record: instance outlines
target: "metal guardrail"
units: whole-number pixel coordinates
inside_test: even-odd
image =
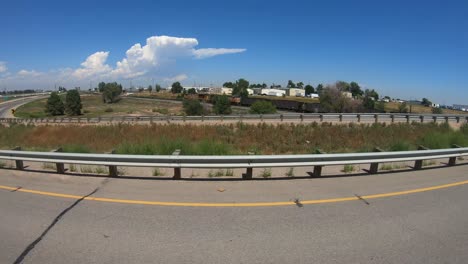
[[[449,149],[409,151],[332,154],[283,155],[241,155],[219,156],[187,156],[175,154],[171,155],[131,155],[109,154],[85,154],[53,152],[36,152],[16,150],[0,150],[0,160],[15,160],[17,169],[23,169],[23,161],[57,163],[57,172],[62,173],[63,164],[73,164],[102,165],[111,167],[110,176],[117,177],[116,166],[137,167],[151,167],[174,168],[176,180],[181,177],[180,169],[185,168],[205,169],[216,168],[246,168],[247,172],[243,175],[244,179],[252,179],[252,168],[293,167],[301,167],[314,166],[314,176],[320,176],[322,167],[334,165],[367,164],[371,164],[370,173],[377,173],[379,163],[394,162],[415,161],[414,169],[421,169],[423,160],[449,158],[448,165],[453,166],[456,162],[456,158],[468,155],[468,148],[455,147],[457,148]]]
[[[301,114],[295,113],[289,114],[245,115],[211,116],[125,116],[105,117],[87,118],[83,117],[31,118],[0,118],[0,123],[81,123],[124,122],[135,123],[144,122],[148,123],[159,122],[167,122],[214,121],[220,122],[227,121],[269,121],[273,120],[286,121],[317,121],[324,122],[332,120],[337,120],[341,122],[345,121],[366,122],[406,122],[408,123],[413,121],[422,123],[430,121],[435,122],[441,121],[458,123],[463,122],[468,122],[468,115],[460,115],[456,114],[452,115],[438,114],[403,114],[395,113],[391,114],[357,113],[350,114],[344,113],[329,113],[325,114],[305,113]]]

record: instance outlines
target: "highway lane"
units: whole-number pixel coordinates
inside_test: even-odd
[[[448,188],[376,199],[306,205],[285,206],[261,207],[181,207],[99,202],[28,193],[12,190],[0,190],[0,237],[0,263],[13,263],[21,256],[24,263],[276,263],[465,263],[468,258],[468,184]],[[77,177],[58,175],[10,173],[2,170],[1,184],[45,191],[67,193],[80,196],[109,197],[124,199],[160,199],[184,201],[253,201],[266,200],[275,201],[298,197],[306,199],[359,195],[423,187],[468,180],[466,165],[452,168],[361,177],[337,178],[284,181],[238,182],[178,182]],[[225,187],[225,192],[215,191],[218,186]]]
[[[24,104],[43,98],[44,97],[35,96],[33,97],[27,97],[19,99],[12,100],[1,103],[0,104],[0,118],[14,118],[14,117],[11,112],[11,109],[14,109]]]

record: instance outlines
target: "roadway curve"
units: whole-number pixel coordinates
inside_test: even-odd
[[[27,97],[19,99],[16,99],[0,103],[0,118],[15,118],[12,114],[10,110],[15,109],[20,106],[27,103],[40,99],[44,98],[45,97],[38,96],[34,96],[32,97]]]
[[[0,263],[241,263],[465,263],[468,258],[468,178],[466,165],[447,168],[356,177],[334,177],[315,179],[240,181],[179,181],[86,177],[6,170],[1,170],[0,185]],[[227,207],[219,203],[243,205],[239,207]],[[267,204],[273,202],[287,202],[283,205]],[[343,197],[349,200],[328,200]],[[209,203],[216,207],[206,207]],[[312,204],[305,201],[317,201]]]

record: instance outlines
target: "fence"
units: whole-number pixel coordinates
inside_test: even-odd
[[[50,152],[39,152],[21,151],[19,147],[12,150],[0,150],[0,160],[14,160],[17,169],[22,170],[24,166],[23,162],[39,162],[56,163],[57,173],[64,173],[64,164],[74,164],[101,165],[109,167],[109,176],[117,178],[117,166],[174,168],[174,179],[181,179],[181,169],[186,168],[204,169],[221,168],[243,168],[247,170],[242,179],[252,179],[252,168],[294,167],[314,167],[314,177],[321,176],[322,167],[336,165],[370,164],[369,173],[378,173],[378,163],[415,161],[414,169],[421,169],[423,160],[448,158],[448,166],[456,165],[456,158],[468,155],[468,149],[456,146],[451,149],[429,150],[422,148],[416,151],[386,152],[376,149],[376,152],[364,153],[329,154],[285,155],[242,155],[220,156],[189,156],[179,155],[180,151],[176,151],[171,155],[131,155],[109,154],[91,154],[61,153],[60,149]]]

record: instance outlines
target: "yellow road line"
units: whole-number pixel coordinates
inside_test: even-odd
[[[187,202],[167,202],[155,201],[133,200],[94,197],[89,197],[85,197],[83,200],[113,203],[130,204],[147,205],[170,206],[201,207],[262,207],[279,206],[296,205],[296,203],[292,201],[282,202],[260,202],[238,203],[209,203]],[[362,199],[373,199],[398,196],[424,192],[431,191],[464,185],[468,184],[468,181],[462,181],[453,183],[403,191],[387,193],[368,195],[361,196]],[[72,199],[80,199],[84,196],[57,193],[40,191],[0,185],[0,189],[18,192],[30,193],[33,194]],[[312,204],[333,203],[359,200],[359,197],[351,196],[353,197],[347,197],[327,199],[309,200],[300,201],[301,204]]]

